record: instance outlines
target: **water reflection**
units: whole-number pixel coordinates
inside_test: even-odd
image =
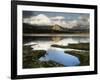
[[[40,49],[46,50],[50,48],[52,44],[62,45],[66,46],[71,43],[85,43],[89,42],[89,37],[66,37],[68,36],[64,37],[57,36],[53,37],[47,36],[48,37],[44,36],[42,37],[36,36],[34,36],[32,40],[32,41],[29,42],[24,44],[25,45],[31,45],[34,50],[36,49],[37,50],[42,50]]]
[[[52,37],[52,41],[57,42],[61,40],[62,38],[58,36],[54,36],[56,37]]]
[[[65,66],[72,66],[80,64],[80,62],[78,58],[74,56],[67,54],[68,53],[65,54],[63,50],[58,49],[54,48],[49,48],[51,49],[48,49],[46,54],[44,55],[46,56],[41,57],[40,60],[43,61],[47,61],[51,60],[64,65]]]
[[[51,60],[64,65],[65,66],[70,66],[79,65],[80,63],[79,58],[77,57],[64,52],[65,50],[70,51],[74,50],[75,52],[75,49],[71,49],[65,48],[66,49],[62,48],[53,47],[50,45],[56,44],[57,45],[68,46],[68,44],[79,43],[89,43],[89,37],[85,37],[84,35],[84,37],[80,36],[81,37],[77,36],[79,37],[74,37],[64,36],[60,37],[62,36],[52,36],[54,37],[50,36],[52,37],[48,36],[40,36],[42,37],[38,36],[34,36],[33,38],[32,36],[32,41],[30,41],[24,44],[25,45],[32,45],[30,46],[34,49],[32,50],[45,50],[46,52],[47,53],[38,60],[43,61],[47,61]],[[76,51],[80,51],[82,50],[78,50]]]

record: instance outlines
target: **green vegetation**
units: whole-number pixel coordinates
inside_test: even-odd
[[[45,55],[46,53],[46,51],[44,50],[32,50],[31,46],[23,46],[23,68],[33,68],[46,67],[57,67],[64,66],[53,61],[40,61],[39,59],[40,57]]]
[[[44,50],[35,50],[33,51],[32,52],[32,58],[37,59],[41,58],[40,57],[45,55],[46,51]]]
[[[82,50],[89,50],[89,43],[78,43],[76,44],[69,44],[68,47],[69,48]]]
[[[54,47],[65,48],[77,49],[82,50],[89,50],[89,43],[78,43],[74,44],[68,44],[68,46],[58,45],[54,44],[50,46]]]

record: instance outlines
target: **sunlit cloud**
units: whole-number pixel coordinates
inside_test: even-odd
[[[62,16],[57,16],[55,17],[51,17],[52,20],[59,20],[66,19]]]
[[[44,14],[40,14],[36,16],[32,16],[28,18],[24,18],[23,21],[25,23],[27,23],[33,25],[55,25],[56,24],[62,26],[64,28],[72,28],[77,26],[80,27],[89,27],[89,21],[90,23],[89,16],[80,16],[76,19],[70,20],[66,20],[64,16],[61,16],[49,17]]]

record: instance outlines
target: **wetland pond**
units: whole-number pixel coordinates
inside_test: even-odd
[[[80,55],[82,53],[83,55],[83,53],[87,55],[88,53],[89,55],[89,45],[88,46],[88,50],[87,47],[87,43],[88,45],[89,43],[89,37],[87,36],[33,36],[29,37],[24,37],[24,40],[28,41],[24,43],[24,46],[31,46],[32,50],[32,51],[37,50],[37,51],[40,50],[45,50],[46,52],[45,54],[41,56],[38,60],[42,62],[53,61],[66,67],[67,66],[75,66],[86,63],[83,61],[85,60],[80,59]],[[75,54],[78,54],[80,51],[80,53],[77,57],[77,55],[70,54],[70,52],[75,52]],[[87,57],[86,55],[86,58],[90,58],[89,57],[89,56]],[[85,44],[86,46],[82,45]],[[89,61],[88,61],[88,62],[89,65]],[[88,60],[90,60],[88,59],[87,59]],[[82,61],[84,62],[81,62]]]

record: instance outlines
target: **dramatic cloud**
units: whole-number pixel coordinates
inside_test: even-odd
[[[66,19],[62,16],[57,16],[55,17],[51,17],[52,20],[59,20]]]
[[[64,18],[66,17],[61,16],[49,17],[44,14],[40,14],[36,16],[32,16],[29,18],[25,18],[24,17],[23,22],[26,23],[33,25],[53,25],[57,24],[65,28],[72,28],[77,26],[80,27],[89,27],[89,16],[80,16],[76,19],[71,20],[69,21]]]
[[[28,23],[34,25],[34,24],[39,25],[47,25],[51,24],[51,20],[45,15],[44,14],[40,14],[37,16],[33,16],[29,18],[25,18],[24,21],[24,23]]]
[[[80,16],[78,22],[79,25],[83,27],[85,26],[89,26],[90,19],[89,21],[89,16]]]

